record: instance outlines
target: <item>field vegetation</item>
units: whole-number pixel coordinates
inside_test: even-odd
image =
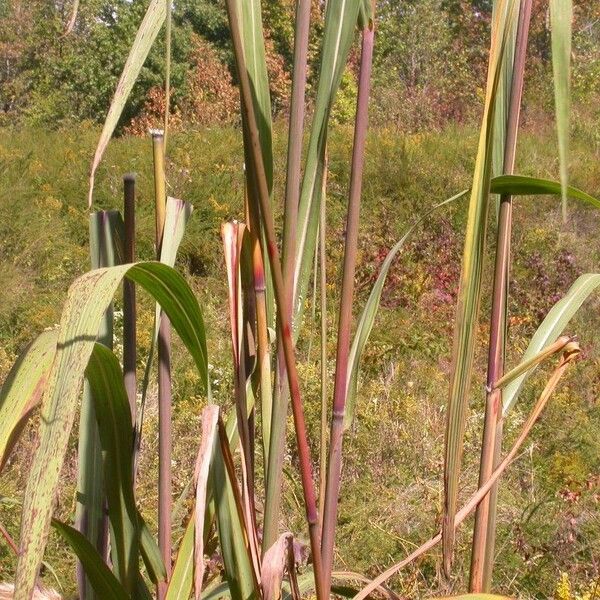
[[[467,203],[434,214],[396,260],[384,289],[382,304],[363,363],[356,422],[350,435],[342,490],[337,561],[346,568],[372,576],[408,552],[430,532],[440,509],[444,425],[451,336]],[[576,590],[587,590],[598,576],[595,542],[600,536],[598,461],[600,416],[597,399],[600,338],[596,324],[598,298],[593,296],[572,323],[586,356],[566,379],[517,461],[507,473],[500,497],[496,590],[526,598],[552,597],[575,598]],[[69,283],[88,268],[86,191],[87,162],[99,135],[97,129],[77,127],[42,133],[36,129],[3,130],[2,143],[1,235],[3,252],[1,319],[2,378],[30,338],[58,321]],[[227,292],[219,231],[220,222],[243,216],[242,146],[236,129],[218,128],[173,135],[171,150],[172,172],[183,197],[193,200],[196,208],[181,246],[177,266],[191,284],[204,310],[216,401],[231,407],[232,373],[229,363]],[[440,132],[405,136],[394,129],[373,131],[368,139],[357,279],[358,307],[364,303],[386,253],[417,215],[469,183],[476,132],[472,127],[450,127]],[[599,214],[594,209],[574,208],[566,225],[562,224],[558,198],[521,198],[516,208],[511,308],[509,364],[515,364],[541,319],[581,273],[592,271],[600,259]],[[97,178],[97,206],[109,208],[119,196],[123,167],[138,172],[138,250],[140,259],[152,258],[154,230],[152,164],[149,139],[115,139]],[[189,449],[197,444],[200,414],[206,400],[197,396],[198,377],[187,354],[174,339],[174,487],[177,498],[187,487],[195,458]],[[350,131],[337,127],[330,142],[330,237],[342,241]],[[552,178],[558,169],[551,123],[540,124],[523,130],[517,159],[518,171]],[[28,430],[2,478],[2,523],[17,537],[20,507],[12,502],[24,485],[35,431]],[[139,495],[147,522],[156,527],[157,421],[156,388],[151,389]],[[580,128],[572,140],[572,182],[591,193],[600,190],[600,150]],[[318,338],[314,337],[310,354],[308,339],[300,347],[301,374],[306,384],[307,419],[312,440],[319,438]],[[437,562],[435,556],[427,557],[392,582],[400,593],[415,598],[429,592]],[[301,530],[303,519],[293,455],[287,454],[283,529]],[[54,533],[46,558],[67,590],[74,590],[73,560]],[[482,418],[483,389],[476,394],[467,434],[470,459],[464,470],[474,473]],[[65,518],[72,516],[76,447],[71,445],[57,514]],[[149,299],[140,296],[140,373],[150,341],[153,309]],[[508,440],[517,431],[545,376],[536,374],[507,430]],[[16,561],[10,549],[2,545],[2,579],[11,579]],[[333,268],[328,272],[331,321],[339,295]],[[455,586],[468,575],[468,555],[459,551]],[[176,517],[176,537],[182,534],[188,501],[181,500]],[[328,265],[337,264],[341,243],[329,245]],[[480,378],[485,371],[485,356],[480,352],[475,370]],[[470,536],[467,527],[459,536],[460,548],[468,546]],[[276,128],[276,149],[286,143],[281,128]],[[44,571],[44,581],[56,586],[51,570]],[[491,285],[491,265],[487,263],[485,285]],[[574,595],[565,595],[564,572]],[[117,328],[121,307],[116,299]]]
[[[344,0],[250,3],[240,0],[51,3],[14,1],[1,10],[0,237],[4,267],[0,275],[0,533],[0,577],[14,583],[14,599],[30,600],[41,583],[60,588],[62,596],[89,600],[289,599],[445,597],[591,599],[599,594],[600,491],[597,393],[600,340],[596,327],[600,158],[598,98],[600,13],[594,4],[569,0],[409,1]]]

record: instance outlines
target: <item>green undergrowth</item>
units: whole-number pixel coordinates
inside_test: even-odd
[[[382,298],[383,306],[364,355],[356,421],[348,437],[336,555],[338,568],[373,575],[403,557],[437,530],[442,499],[442,459],[450,344],[466,205],[454,205],[432,217],[407,245],[392,268]],[[567,331],[579,335],[584,357],[563,383],[501,486],[495,589],[524,598],[551,598],[563,577],[581,590],[598,575],[600,427],[599,386],[600,347],[599,298],[593,298]],[[38,332],[57,322],[69,283],[87,268],[87,173],[98,130],[79,126],[58,131],[0,129],[0,378],[4,377],[18,353]],[[217,402],[230,407],[232,395],[227,299],[220,236],[222,221],[243,216],[242,138],[236,129],[212,129],[169,136],[169,194],[193,202],[195,209],[177,263],[199,296],[207,325],[211,372]],[[430,206],[469,186],[476,141],[475,129],[453,127],[437,133],[405,136],[394,130],[377,130],[369,135],[363,199],[357,278],[358,307],[363,305],[386,253],[410,223]],[[515,202],[508,359],[514,365],[541,319],[581,272],[598,271],[600,252],[600,213],[571,205],[569,223],[562,225],[558,198],[520,198]],[[138,257],[152,258],[154,229],[151,145],[149,139],[130,138],[113,140],[97,175],[95,209],[121,206],[123,172],[138,172]],[[174,382],[176,528],[183,525],[191,503],[187,494],[200,434],[199,416],[205,401],[191,361],[175,341]],[[343,247],[351,132],[339,127],[329,143],[328,231],[330,266],[338,263]],[[438,584],[439,555],[431,554],[392,580],[400,594],[415,598],[463,587],[468,572],[470,523],[460,533],[456,580]],[[313,451],[317,455],[320,387],[317,328],[308,309],[299,346],[301,374]],[[20,499],[35,437],[29,429],[0,481],[0,521],[17,537]],[[521,133],[517,162],[519,173],[556,179],[559,173],[554,131],[540,127]],[[138,501],[151,527],[156,524],[156,392],[151,389],[145,425]],[[572,145],[571,183],[600,197],[600,152],[596,139],[577,127]],[[484,389],[474,386],[468,428],[462,498],[475,489]],[[294,444],[286,457],[286,528],[305,534]],[[539,369],[506,424],[507,442],[514,439],[549,370]],[[46,557],[68,594],[74,590],[73,559],[53,536]],[[138,329],[140,378],[149,346],[153,311],[149,299],[140,295],[141,314]],[[56,511],[67,520],[74,512],[74,444]],[[0,539],[0,580],[12,578],[14,558]],[[327,273],[331,327],[340,275],[332,269]],[[275,156],[284,157],[285,139],[280,126],[275,136]],[[477,381],[484,381],[485,351],[477,356]],[[280,209],[283,186],[281,175],[275,185],[274,204]],[[44,580],[55,586],[50,568],[44,569]],[[335,352],[335,337],[330,335],[329,357]],[[314,335],[310,362],[307,356],[310,336]],[[281,174],[285,165],[279,157],[276,169]]]

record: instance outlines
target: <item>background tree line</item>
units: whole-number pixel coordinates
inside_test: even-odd
[[[102,122],[135,33],[148,3],[141,0],[80,0],[72,30],[67,29],[74,10],[72,0],[4,0],[0,5],[0,123],[24,122],[35,125],[50,126],[69,121]],[[484,82],[491,12],[491,0],[383,0],[378,2],[377,33],[372,117],[376,124],[401,127],[409,132],[440,127],[449,121],[465,122],[477,115]],[[232,52],[229,44],[225,9],[222,0],[175,0],[173,7],[172,77],[174,126],[183,121],[189,126],[233,123],[238,115]],[[580,0],[575,4],[573,90],[575,103],[588,112],[598,110],[593,100],[600,89],[600,4],[594,0]],[[263,3],[266,43],[275,116],[286,111],[291,85],[289,74],[292,60],[294,0],[271,0]],[[545,115],[552,109],[552,98],[547,91],[551,76],[549,26],[546,1],[535,0],[529,46],[530,68],[526,86],[525,115]],[[164,40],[159,40],[151,53],[123,117],[122,126],[132,133],[143,133],[150,125],[159,123],[164,109]],[[336,107],[336,119],[342,123],[353,118],[357,57],[351,57]],[[310,47],[310,82],[314,83],[319,66],[318,29],[323,9],[323,1],[313,0],[313,35]]]

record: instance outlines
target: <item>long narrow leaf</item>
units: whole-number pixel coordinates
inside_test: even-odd
[[[600,274],[584,274],[575,281],[565,296],[551,309],[534,334],[520,362],[525,362],[533,357],[555,341],[591,293],[595,291],[600,285]],[[532,369],[519,377],[505,388],[503,394],[503,411],[505,416],[517,401],[520,390],[528,377],[533,373]]]
[[[570,68],[573,9],[572,0],[550,0],[551,37],[555,98],[556,119],[560,162],[560,175],[563,193],[563,219],[566,220],[567,214],[568,157],[569,141],[570,86]]]
[[[503,175],[494,178],[491,183],[491,193],[518,195],[561,195],[561,183],[550,180],[519,175]],[[567,186],[566,193],[568,197],[577,200],[600,209],[600,200],[573,186]]]
[[[443,207],[456,201],[464,201],[468,195],[469,190],[465,190],[436,205],[416,220],[397,243],[391,248],[382,264],[379,274],[360,317],[353,340],[349,358],[350,367],[348,375],[347,393],[348,393],[344,422],[346,429],[350,426],[354,419],[360,362],[377,314],[380,300],[386,278],[392,263],[409,237],[413,234],[416,228],[434,212]],[[537,178],[517,175],[502,175],[492,179],[490,187],[492,193],[503,194],[514,196],[527,195],[560,195],[561,187],[559,182]],[[568,186],[568,196],[600,209],[600,201],[575,187]]]
[[[142,516],[138,511],[137,519],[140,530],[140,551],[150,579],[155,584],[167,580],[166,568],[163,561],[156,541]]]
[[[573,342],[575,338],[568,336],[561,336],[554,342],[532,357],[524,360],[516,367],[508,371],[491,386],[491,390],[501,389],[507,386],[525,373],[536,367],[553,355],[563,350],[569,343]]]
[[[78,444],[77,499],[75,518],[76,527],[97,549],[100,554],[107,559],[108,545],[108,520],[105,513],[105,500],[102,452],[92,393],[86,380],[84,385],[79,424]],[[120,213],[116,210],[92,212],[89,217],[90,250],[91,268],[109,267],[122,263],[124,248],[124,223]],[[111,349],[113,345],[113,307],[111,302],[103,316],[98,334],[98,341]],[[91,600],[97,597],[85,576],[82,565],[78,563],[77,568],[78,587],[82,600]]]
[[[218,432],[219,406],[209,405],[204,409],[202,417],[202,440],[197,459],[195,476],[196,480],[196,497],[194,513],[194,584],[195,596],[197,600],[201,597],[201,591],[205,568],[204,555],[204,531],[205,513],[207,505],[209,476],[213,453],[216,444]]]
[[[82,534],[72,527],[53,518],[52,525],[60,534],[63,538],[71,547],[83,565],[87,576],[91,583],[96,594],[101,598],[110,598],[116,600],[129,600],[130,598],[126,591],[104,562],[102,558],[96,550]]]
[[[40,401],[43,394],[49,372],[55,355],[58,332],[54,329],[42,333],[25,349],[11,369],[0,391],[0,470],[5,464],[31,413]]]
[[[492,165],[493,175],[501,175],[504,171],[504,160],[507,131],[509,107],[512,90],[512,82],[518,15],[518,11],[513,11],[512,16],[512,22],[506,24],[508,35],[506,48],[502,58],[501,74],[496,99],[493,152]],[[494,12],[502,8],[505,13],[500,17],[506,21],[508,4],[494,0],[493,7]]]
[[[239,19],[239,25],[243,46],[245,63],[249,79],[252,85],[253,101],[259,133],[262,154],[269,191],[271,191],[273,175],[271,103],[264,42],[265,38],[262,25],[261,3],[257,0],[236,0],[236,13]],[[252,170],[252,161],[247,159],[247,168]],[[249,140],[244,143],[248,144]]]
[[[189,521],[180,544],[180,545],[165,596],[165,600],[189,600],[192,592],[194,575],[195,556],[194,555],[194,539],[195,537],[194,528],[195,517],[192,517]]]
[[[507,17],[504,23],[500,17],[503,10],[504,0],[500,0],[493,27],[485,105],[472,186],[465,241],[454,337],[453,366],[450,385],[445,442],[444,481],[444,508],[443,547],[444,571],[450,573],[454,540],[454,518],[456,511],[462,456],[465,421],[467,409],[481,289],[482,269],[487,227],[494,133],[494,116],[498,85],[501,73],[501,66],[509,33],[507,23],[511,23],[516,1],[507,0]]]
[[[241,494],[239,490],[232,459],[226,434],[223,425],[219,422],[219,435],[213,453],[212,480],[216,508],[219,540],[225,568],[225,574],[232,597],[241,600],[257,597],[258,593],[258,583],[256,579],[248,544],[248,532],[245,530]]]
[[[138,30],[120,78],[105,121],[91,167],[89,185],[88,206],[92,206],[93,192],[95,173],[110,139],[118,123],[128,97],[165,19],[166,13],[166,0],[151,0],[143,20]]]
[[[322,174],[324,166],[328,124],[332,105],[339,87],[354,34],[361,2],[357,0],[330,0],[327,5],[321,55],[321,62],[315,107],[300,197],[294,283],[294,332],[296,336],[311,271],[318,227]]]
[[[262,23],[261,1],[257,0],[234,0],[244,57],[244,63],[250,83],[255,125],[258,132],[260,148],[269,196],[272,192],[273,180],[272,115],[270,89],[266,62],[265,39]],[[242,112],[245,159],[245,169],[247,181],[247,189],[251,206],[258,206],[257,174],[252,156],[251,142],[246,115]],[[265,276],[265,298],[269,327],[274,325],[274,296],[270,262],[266,259],[264,264]],[[267,246],[264,232],[259,224],[259,230],[254,233],[260,238],[263,251],[263,256],[267,256],[266,250]]]
[[[193,206],[189,203],[168,196],[165,211],[165,220],[161,248],[160,261],[165,264],[174,267],[178,251],[189,219],[193,211]],[[140,443],[147,395],[157,342],[160,319],[160,306],[156,305],[152,338],[147,358],[142,382],[140,408],[136,420],[136,464]]]
[[[132,454],[133,446],[133,432],[129,402],[124,385],[121,368],[118,360],[112,351],[103,345],[96,343],[93,349],[86,371],[97,420],[100,440],[102,445],[105,486],[111,530],[111,557],[121,582],[130,593],[134,592],[139,576],[140,525],[133,492]]]
[[[350,351],[349,358],[349,367],[347,377],[347,396],[344,417],[344,426],[347,430],[353,422],[355,412],[360,361],[374,323],[379,307],[382,291],[390,268],[395,258],[407,240],[419,225],[437,210],[453,202],[466,198],[468,191],[464,191],[436,205],[417,220],[391,249],[385,258],[376,281],[372,288],[358,323]]]

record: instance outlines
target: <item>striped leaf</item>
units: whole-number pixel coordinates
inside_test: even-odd
[[[119,121],[128,97],[164,21],[166,14],[166,0],[150,0],[147,11],[137,33],[115,91],[100,137],[91,166],[89,183],[88,206],[92,206],[93,193],[95,173],[110,139]]]
[[[550,0],[551,37],[555,98],[556,121],[558,137],[558,143],[560,162],[560,176],[563,192],[563,219],[566,220],[567,214],[568,157],[569,143],[570,86],[570,68],[573,10],[572,0]]]
[[[11,369],[0,391],[0,470],[4,466],[28,419],[34,409],[40,403],[55,354],[58,334],[57,330],[50,330],[42,333],[29,345],[25,349]]]
[[[259,0],[235,0],[244,52],[245,65],[252,85],[253,101],[259,133],[261,148],[269,192],[271,191],[273,179],[272,128],[270,91],[267,71],[264,40],[265,38],[262,25],[261,5]],[[246,165],[248,169],[252,169],[252,162],[247,152]],[[247,145],[249,140],[244,140]]]
[[[299,208],[294,281],[294,332],[297,336],[311,271],[318,229],[319,211],[322,190],[321,185],[324,166],[328,124],[332,105],[339,87],[353,38],[361,4],[360,0],[330,0],[327,4],[325,19],[325,26],[321,50],[321,62],[315,107],[301,190]]]
[[[470,384],[481,289],[482,270],[486,236],[494,136],[495,108],[502,62],[509,35],[507,24],[512,22],[517,2],[513,0],[507,0],[506,19],[500,18],[503,13],[505,0],[500,0],[493,23],[485,106],[471,192],[465,241],[454,337],[453,360],[448,407],[445,443],[444,480],[445,500],[444,504],[443,545],[444,568],[446,572],[450,571],[454,541],[454,518],[457,507],[457,500],[462,457],[464,431]]]
[[[34,457],[27,485],[22,513],[21,546],[16,579],[17,590],[21,597],[27,597],[32,592],[48,535],[53,499],[58,486],[59,478],[76,409],[77,398],[87,364],[93,349],[103,315],[123,278],[127,276],[151,294],[168,316],[194,360],[205,388],[209,389],[206,342],[202,315],[196,299],[184,279],[174,269],[159,263],[150,262],[94,270],[80,277],[70,288],[59,328],[56,357],[48,378],[48,384],[44,395],[40,433],[40,442]]]

